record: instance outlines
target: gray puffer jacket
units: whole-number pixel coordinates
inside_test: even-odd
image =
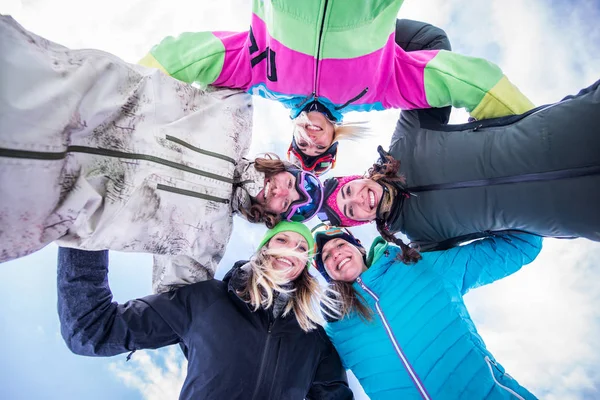
[[[488,235],[493,232],[515,230],[553,237],[583,237],[600,242],[600,80],[574,96],[570,96],[557,103],[537,108],[523,115],[479,121],[461,125],[446,125],[449,109],[402,111],[392,139],[389,152],[395,158],[401,161],[401,172],[406,177],[408,190],[415,194],[404,201],[402,209],[389,224],[391,231],[405,233],[413,243],[420,245],[422,250],[445,249],[464,241]]]

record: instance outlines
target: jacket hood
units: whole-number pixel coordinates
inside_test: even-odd
[[[387,241],[380,236],[373,241],[368,252],[367,259],[367,266],[369,267],[375,263],[377,263],[381,257],[383,255],[390,245]]]

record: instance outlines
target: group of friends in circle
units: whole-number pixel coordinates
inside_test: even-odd
[[[444,30],[424,22],[396,18],[403,1],[264,1],[253,1],[250,29],[243,32],[189,32],[162,40],[136,65],[99,50],[71,50],[28,31],[9,16],[0,16],[0,244],[0,262],[28,255],[55,241],[58,245],[58,308],[63,338],[73,353],[89,356],[109,356],[178,343],[189,363],[181,394],[181,399],[353,399],[345,371],[351,369],[370,399],[536,399],[488,351],[462,300],[465,292],[515,273],[539,255],[543,237],[600,239],[600,81],[554,104],[534,106],[491,61],[455,54]],[[365,175],[334,176],[339,141],[364,137],[366,124],[344,122],[346,112],[402,109],[388,147],[372,148],[373,164]],[[247,155],[252,136],[252,94],[274,100],[289,108],[293,129],[286,158],[271,154]],[[153,253],[152,295],[120,304],[113,302],[107,278],[110,250]],[[234,215],[269,228],[254,254],[243,254],[221,281],[213,278],[231,236]],[[348,228],[374,221],[380,236],[366,247]],[[448,124],[452,106],[466,109],[472,117],[465,124]],[[324,222],[311,232],[304,223],[314,218]]]

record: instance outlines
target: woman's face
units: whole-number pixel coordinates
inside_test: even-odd
[[[363,255],[357,247],[340,238],[335,238],[327,242],[323,247],[321,256],[327,272],[331,278],[337,281],[350,282],[355,281],[358,276],[367,269],[363,259]]]
[[[383,193],[383,189],[380,184],[370,179],[357,179],[344,184],[337,194],[336,201],[341,212],[348,218],[357,221],[371,221],[376,219],[377,208],[381,200]]]
[[[287,270],[286,277],[290,281],[294,281],[302,272],[306,266],[308,259],[308,244],[305,238],[297,232],[287,231],[277,233],[271,238],[267,245],[268,249],[283,249],[296,250],[299,254],[296,256],[287,255],[274,258],[273,264],[276,269],[281,270]]]
[[[333,142],[334,134],[334,126],[325,116],[325,115],[317,111],[312,111],[307,114],[308,120],[300,124],[304,129],[312,142],[311,143],[299,135],[296,135],[296,142],[302,153],[308,156],[314,156],[322,154],[330,147]]]
[[[286,211],[292,203],[300,198],[300,197],[296,189],[296,177],[288,172],[284,171],[276,174],[269,178],[265,178],[263,189],[257,194],[256,199],[259,204],[263,205],[266,210],[275,214],[280,214]]]

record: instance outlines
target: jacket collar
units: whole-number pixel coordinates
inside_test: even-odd
[[[397,255],[400,250],[398,247],[390,245],[382,237],[377,237],[373,242],[368,253],[367,260],[368,269],[359,276],[367,286],[376,284],[387,272],[390,267],[395,264],[395,260]]]
[[[234,295],[239,301],[244,303],[246,307],[250,312],[255,312],[251,308],[249,304],[239,297],[238,293],[247,283],[249,275],[249,261],[245,260],[237,261],[229,272],[224,276],[223,280],[227,285],[228,291]],[[272,306],[269,310],[259,309],[264,312],[268,312],[272,317],[279,318],[289,299],[289,294],[283,293],[274,293],[275,298]],[[292,312],[285,318],[286,320],[291,319],[296,320]]]

